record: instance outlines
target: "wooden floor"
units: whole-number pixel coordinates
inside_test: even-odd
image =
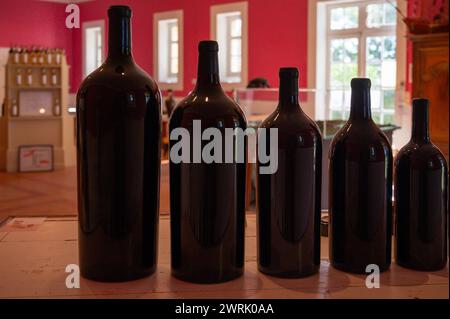
[[[35,226],[23,228],[5,225],[0,228],[0,298],[190,298],[445,298],[449,298],[448,267],[441,271],[428,273],[408,270],[392,264],[391,269],[381,275],[380,288],[368,289],[365,285],[365,276],[347,274],[330,267],[327,257],[328,253],[327,238],[322,238],[322,262],[319,274],[303,279],[279,279],[263,275],[256,270],[256,236],[255,215],[247,215],[248,224],[246,230],[245,273],[241,278],[225,283],[208,285],[192,284],[173,278],[170,273],[169,216],[162,216],[160,222],[159,251],[159,264],[155,274],[144,279],[114,284],[94,282],[81,278],[80,289],[67,289],[65,283],[67,274],[65,271],[67,264],[78,264],[77,231],[77,218],[49,218],[44,221],[36,217]]]
[[[34,173],[7,173],[0,170],[0,221],[9,216],[77,216],[76,171],[75,167],[50,172]],[[165,161],[161,168],[161,179],[160,210],[163,215],[169,213],[169,188],[168,165]]]

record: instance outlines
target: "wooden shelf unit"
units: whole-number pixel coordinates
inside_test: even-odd
[[[69,114],[67,110],[69,86],[68,79],[68,66],[64,55],[62,55],[60,64],[32,64],[14,63],[11,55],[5,67],[5,100],[0,102],[3,103],[3,111],[0,115],[0,170],[5,170],[9,172],[18,172],[18,148],[22,145],[46,144],[53,145],[54,168],[58,169],[67,166],[74,166],[76,162],[76,155],[74,131],[74,115]],[[51,95],[51,102],[36,108],[36,114],[30,114],[30,108],[26,113],[24,102],[20,100],[26,95],[29,101],[36,95],[36,101],[40,101],[37,95],[46,93]],[[56,75],[56,83],[52,82],[52,75]],[[46,74],[46,84],[43,80],[43,74]],[[28,77],[31,77],[31,86],[28,82]],[[17,80],[19,73],[22,81]],[[13,112],[13,105],[17,106]],[[57,108],[59,102],[59,113]]]
[[[449,138],[448,134],[449,126],[449,91],[448,87],[449,83],[449,32],[420,35],[408,35],[413,44],[413,79],[412,98],[424,97],[430,99],[430,113],[429,117],[430,133],[432,142],[438,146],[449,161]]]

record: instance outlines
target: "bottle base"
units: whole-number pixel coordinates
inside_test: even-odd
[[[238,278],[242,276],[243,274],[243,270],[236,271],[232,273],[229,273],[220,277],[215,276],[207,277],[203,274],[201,275],[203,276],[195,276],[191,274],[184,274],[176,271],[172,269],[172,276],[180,280],[193,283],[204,284],[212,284],[221,283],[233,280]]]
[[[283,278],[303,278],[315,275],[319,272],[319,266],[315,266],[313,270],[301,272],[295,271],[275,271],[259,266],[258,269],[262,274],[268,275],[272,277]]]
[[[81,276],[86,279],[94,281],[103,282],[123,282],[135,280],[140,279],[151,276],[156,270],[156,267],[140,271],[132,272],[133,273],[114,274],[102,272],[98,272],[86,271],[81,270]]]
[[[359,274],[363,274],[367,275],[367,273],[365,267],[365,266],[361,268],[362,267],[355,267],[349,266],[342,264],[334,262],[331,262],[332,267],[338,270],[349,273]],[[389,264],[381,266],[377,265],[379,266],[380,273],[384,272],[388,270],[389,270],[390,264],[389,262]]]

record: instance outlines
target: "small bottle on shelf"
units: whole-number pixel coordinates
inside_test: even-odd
[[[57,74],[56,69],[52,69],[51,74],[52,72],[51,79],[51,83],[54,87],[55,86],[58,84],[58,78]]]
[[[16,100],[12,100],[11,109],[11,116],[15,116],[14,117],[18,116],[18,108]]]
[[[15,64],[19,64],[20,62],[20,55],[21,51],[20,48],[16,47],[14,48],[13,49],[13,60]]]
[[[45,61],[44,52],[43,48],[40,48],[38,52],[38,63],[40,64],[44,64]]]
[[[16,83],[18,86],[22,85],[23,82],[22,69],[18,68],[20,69],[17,69],[16,74]]]
[[[27,83],[30,87],[32,85],[33,81],[32,71],[31,69],[27,69]]]
[[[59,99],[55,99],[54,111],[54,115],[57,116],[59,116],[61,112],[60,102]]]
[[[47,49],[46,54],[46,63],[50,65],[51,63],[52,65],[52,53],[51,49]]]
[[[41,77],[41,82],[43,86],[44,84],[44,86],[48,84],[48,77],[47,70],[46,68],[42,68]]]
[[[61,52],[59,48],[57,48],[55,52],[55,56],[56,64],[60,64],[61,62]]]
[[[36,50],[34,46],[33,46],[30,51],[30,60],[31,64],[36,64],[37,62]]]
[[[29,62],[29,53],[28,49],[25,48],[22,53],[22,60],[23,64],[28,64]]]

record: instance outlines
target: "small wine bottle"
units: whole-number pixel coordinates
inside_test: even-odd
[[[196,123],[199,123],[202,134],[208,129],[220,130],[220,145],[225,145],[225,128],[246,130],[246,120],[240,107],[226,95],[221,86],[219,79],[218,44],[214,41],[200,41],[199,46],[198,76],[196,86],[192,92],[178,104],[172,113],[169,125],[171,134],[175,129],[187,130],[191,137],[192,161],[184,162],[173,161],[172,153],[170,159],[171,239],[172,274],[178,278],[188,281],[202,283],[224,282],[241,276],[243,272],[244,260],[245,181],[246,167],[245,162],[230,161],[225,163],[223,152],[219,161],[207,162],[203,158],[195,159],[195,144],[206,145],[205,141],[194,133]],[[228,145],[233,150],[239,147],[236,141]],[[177,141],[170,140],[171,152]]]
[[[320,263],[320,233],[319,229],[321,213],[321,186],[322,140],[320,132],[316,124],[304,113],[299,104],[298,77],[298,70],[294,68],[281,68],[279,72],[280,83],[278,108],[261,124],[260,129],[269,130],[278,129],[278,170],[272,174],[263,174],[259,172],[260,165],[258,160],[258,261],[259,270],[270,275],[282,277],[302,277],[314,274],[318,271]],[[270,149],[271,140],[267,138],[266,149]]]
[[[397,263],[402,266],[418,270],[431,271],[442,269],[447,264],[447,222],[448,170],[445,157],[437,147],[431,142],[429,132],[429,101],[425,99],[413,99],[412,133],[410,141],[400,150],[395,160],[395,172],[394,179],[396,222],[395,255]]]
[[[376,265],[381,272],[389,268],[391,260],[392,212],[392,153],[390,144],[386,136],[374,122],[371,116],[370,91],[371,83],[369,79],[355,78],[351,80],[351,102],[350,117],[346,124],[334,136],[330,149],[329,174],[329,210],[330,222],[329,226],[330,254],[331,264],[336,268],[344,271],[358,273],[366,273],[366,267]]]

